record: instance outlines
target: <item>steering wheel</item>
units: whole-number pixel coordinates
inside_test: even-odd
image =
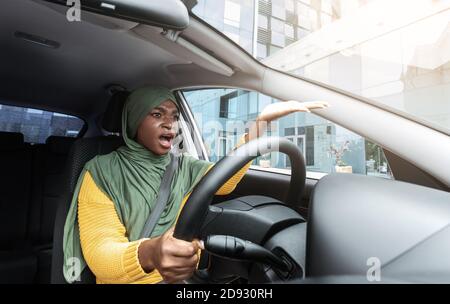
[[[195,187],[181,212],[174,231],[174,237],[182,240],[189,241],[199,237],[201,228],[208,213],[210,204],[217,190],[246,164],[251,160],[261,155],[272,152],[281,152],[289,156],[292,168],[290,184],[285,204],[295,205],[300,199],[305,186],[306,174],[306,168],[304,159],[300,150],[297,146],[287,139],[278,137],[263,137],[251,141],[243,145],[226,156],[216,163],[212,168],[200,181]]]

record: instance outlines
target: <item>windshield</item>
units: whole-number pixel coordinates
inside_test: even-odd
[[[198,4],[193,8],[193,13],[229,37],[256,58],[272,68],[323,83],[370,99],[383,106],[393,108],[417,118],[422,122],[446,132],[450,132],[450,0],[254,0],[198,0]]]

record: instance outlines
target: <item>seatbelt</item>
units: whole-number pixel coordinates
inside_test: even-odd
[[[167,204],[170,193],[170,187],[176,168],[177,170],[179,157],[172,153],[170,154],[171,160],[164,173],[160,186],[154,210],[150,213],[148,218],[141,233],[140,238],[148,238],[151,234],[161,215]]]

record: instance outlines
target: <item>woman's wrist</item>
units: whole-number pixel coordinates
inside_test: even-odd
[[[268,122],[264,120],[263,120],[258,116],[247,134],[246,138],[246,142],[257,138],[261,136],[265,131],[267,127]]]
[[[154,255],[156,244],[157,239],[147,239],[143,241],[139,244],[138,251],[138,256],[139,262],[144,272],[148,273],[152,272],[155,268]]]

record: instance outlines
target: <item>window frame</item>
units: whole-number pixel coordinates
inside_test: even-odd
[[[206,148],[204,144],[202,136],[195,119],[191,110],[183,93],[184,88],[173,92],[176,97],[180,107],[180,114],[184,119],[186,123],[192,127],[189,129],[182,129],[183,134],[189,134],[193,142],[196,152],[197,156],[201,159],[206,161],[210,161]]]

